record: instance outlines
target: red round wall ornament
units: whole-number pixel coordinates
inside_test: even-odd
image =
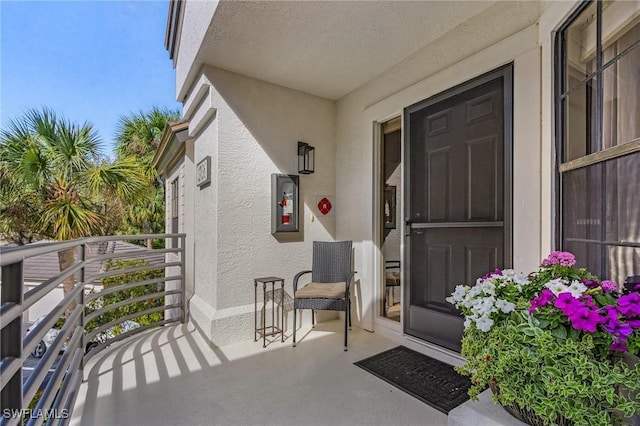
[[[326,215],[331,211],[332,207],[331,201],[326,197],[324,197],[317,203],[318,210],[321,214]]]

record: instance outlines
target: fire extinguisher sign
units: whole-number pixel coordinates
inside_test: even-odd
[[[333,196],[329,195],[320,195],[316,197],[316,205],[319,216],[332,216],[334,207]]]

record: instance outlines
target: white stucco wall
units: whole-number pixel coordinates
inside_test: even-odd
[[[335,103],[330,101],[207,66],[184,106],[192,117],[205,117],[201,109],[214,107],[215,113],[204,126],[190,122],[190,127],[203,128],[201,132],[194,134],[195,164],[207,155],[212,155],[212,185],[195,193],[195,295],[191,301],[192,317],[205,334],[216,344],[253,337],[253,278],[273,275],[286,278],[285,292],[292,294],[292,275],[311,266],[311,242],[315,240],[333,240],[335,232],[335,216],[318,217],[315,199],[319,195],[333,195],[335,191]],[[304,141],[315,147],[315,174],[300,176],[300,232],[271,235],[270,177],[272,173],[297,174],[297,141]],[[190,97],[204,94],[204,98],[193,102]]]
[[[348,239],[355,241],[355,268],[358,272],[354,321],[367,330],[374,330],[382,272],[374,192],[377,179],[375,172],[375,125],[402,113],[404,108],[508,63],[513,63],[514,128],[513,153],[513,250],[514,268],[524,271],[534,270],[541,259],[553,246],[553,51],[551,32],[565,19],[577,2],[500,2],[404,60],[341,99],[334,102],[211,67],[205,67],[184,102],[194,141],[193,163],[212,155],[212,185],[202,190],[195,189],[193,206],[195,295],[192,299],[192,316],[201,329],[217,344],[250,338],[253,334],[253,277],[276,275],[286,278],[286,290],[290,295],[292,274],[310,266],[311,240]],[[296,144],[299,139],[316,147],[316,174],[300,177],[303,210],[300,234],[275,237],[270,234],[270,173],[296,173]],[[334,195],[334,216],[314,219],[316,195]],[[189,17],[195,23],[208,20],[216,7],[199,5],[189,12],[204,7],[199,17]],[[178,60],[178,84],[185,82],[184,69]]]
[[[176,71],[176,96],[179,101],[183,99],[189,89],[188,81],[198,70],[200,64],[194,63],[197,54],[204,40],[218,4],[218,0],[197,0],[184,2],[182,25],[175,69]]]

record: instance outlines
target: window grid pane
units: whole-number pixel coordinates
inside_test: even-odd
[[[559,163],[575,160],[598,151],[640,139],[640,19],[615,28],[616,17],[631,15],[619,14],[630,5],[614,1],[604,3],[594,2],[578,13],[559,35],[558,53],[557,119],[560,155]],[[630,277],[640,275],[640,248],[636,246],[640,240],[640,153],[636,152],[575,169],[559,173],[559,243],[562,249],[575,252],[579,266],[586,267],[603,279],[611,279],[621,284]]]

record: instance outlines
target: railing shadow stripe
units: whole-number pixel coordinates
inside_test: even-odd
[[[63,417],[49,417],[47,424],[68,424],[84,377],[84,365],[89,359],[112,344],[149,329],[177,322],[184,323],[186,318],[184,252],[185,234],[144,234],[136,235],[93,237],[61,242],[0,249],[0,266],[2,270],[2,291],[0,295],[0,336],[3,342],[0,349],[0,376],[2,380],[0,395],[0,408],[11,410],[16,416],[0,419],[0,424],[20,424],[23,416],[29,413],[27,409],[47,379],[43,392],[35,406],[41,412],[65,413]],[[79,252],[79,259],[70,267],[46,279],[39,285],[24,294],[23,260],[70,249]],[[58,288],[59,284],[73,276],[77,285],[23,337],[23,315],[31,307]],[[88,244],[98,244],[110,241],[145,240],[149,238],[162,239],[171,244],[167,248],[151,250],[137,246],[127,250],[86,257]],[[97,280],[156,269],[162,270],[163,277],[135,281],[116,286],[111,286],[103,293],[98,292],[90,296],[84,295],[89,285]],[[23,382],[22,366],[32,350],[41,343],[69,307],[76,306],[52,342],[47,341],[45,355],[36,365],[30,377]],[[98,302],[98,298],[126,290],[155,284],[164,289],[96,308],[91,314],[85,311],[86,303]],[[143,265],[108,270],[85,278],[87,265],[117,259],[133,259]],[[159,319],[116,335],[109,335],[110,330],[120,324],[164,311]],[[164,298],[165,304],[134,312],[121,312],[116,310],[136,303]],[[99,382],[87,384],[83,415],[90,413],[89,407],[97,398]],[[86,324],[104,314],[118,312],[119,316],[88,333],[84,328]],[[188,371],[188,363],[183,354],[173,344],[169,343],[181,371]],[[152,350],[161,379],[169,376],[164,358]],[[123,384],[122,369],[113,369],[113,389],[121,391]],[[136,384],[144,385],[148,381],[143,364],[142,368],[136,367]],[[114,350],[115,361],[122,363],[127,347],[123,345]],[[147,339],[151,346],[158,346],[159,336],[169,334],[160,330]],[[85,354],[85,343],[92,343],[97,336],[103,336],[94,350]],[[69,335],[71,336],[62,356],[53,370],[49,370]],[[95,362],[88,376],[99,375],[104,358]],[[168,281],[179,282],[179,287],[166,291],[160,284]],[[167,267],[180,267],[180,275],[166,276]],[[45,420],[41,417],[29,418],[28,425],[40,425]],[[166,317],[170,309],[180,309],[180,318]],[[175,303],[167,304],[167,296],[180,295]],[[132,350],[142,353],[144,338]],[[167,261],[167,256],[179,255],[179,260]],[[158,260],[157,255],[165,255],[164,263]],[[199,362],[204,362],[200,353]]]

